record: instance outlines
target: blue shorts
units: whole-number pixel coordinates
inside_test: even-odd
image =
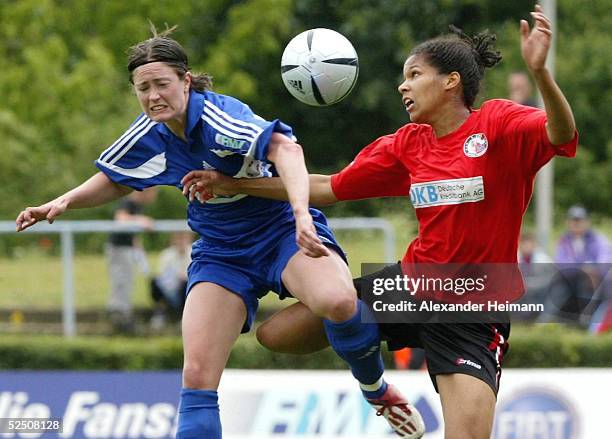
[[[276,292],[282,300],[291,294],[282,283],[281,276],[289,260],[299,249],[296,243],[294,222],[289,222],[286,226],[259,238],[257,242],[242,246],[229,246],[218,243],[207,242],[201,239],[194,243],[192,253],[192,261],[188,269],[188,279],[187,294],[196,283],[209,282],[217,284],[240,296],[244,301],[247,311],[247,316],[242,332],[249,332],[258,306],[258,299],[266,295],[270,290]],[[328,226],[325,217],[320,212],[311,209],[315,226],[323,244],[333,249],[346,261],[345,255]]]

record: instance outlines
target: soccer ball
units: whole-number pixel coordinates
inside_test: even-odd
[[[348,39],[339,33],[330,29],[318,28],[305,31],[294,37],[288,44],[283,53],[281,61],[281,74],[283,82],[290,93],[301,102],[314,106],[327,106],[339,102],[347,96],[355,85],[358,75],[358,59],[356,51]]]

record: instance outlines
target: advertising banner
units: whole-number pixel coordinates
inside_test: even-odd
[[[156,372],[0,372],[0,438],[173,438],[176,427],[176,412],[181,381],[180,371]],[[363,399],[350,373],[339,371],[268,371],[229,370],[224,373],[220,389],[220,402],[224,439],[273,439],[394,438],[386,423]],[[605,439],[611,437],[607,421],[608,400],[612,390],[612,369],[532,369],[534,370],[504,370],[497,408],[493,439]],[[387,376],[421,412],[425,421],[428,439],[443,439],[443,421],[439,400],[426,371],[389,371]],[[62,421],[43,425],[31,421],[41,419]],[[8,425],[8,420],[25,422]]]

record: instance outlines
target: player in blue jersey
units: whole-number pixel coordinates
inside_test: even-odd
[[[181,187],[181,178],[193,169],[213,169],[236,178],[254,178],[280,176],[289,193],[289,202],[270,200],[244,195],[211,198],[207,203],[189,202],[187,223],[200,237],[193,247],[182,326],[184,347],[183,387],[180,400],[178,438],[221,438],[221,430],[216,390],[232,346],[239,334],[249,330],[260,298],[272,289],[282,298],[291,294],[323,319],[330,344],[349,365],[367,399],[402,437],[420,438],[424,429],[420,415],[394,388],[385,384],[379,348],[380,336],[376,324],[362,324],[362,315],[369,312],[357,297],[343,254],[321,213],[308,207],[309,181],[301,147],[295,142],[291,128],[278,120],[266,121],[237,99],[213,93],[209,76],[190,73],[186,53],[166,32],[135,45],[129,52],[128,67],[130,78],[143,112],[120,138],[103,152],[95,163],[100,171],[80,186],[41,206],[26,208],[16,219],[17,230],[21,231],[42,220],[52,221],[68,209],[98,206],[136,190],[158,185]]]

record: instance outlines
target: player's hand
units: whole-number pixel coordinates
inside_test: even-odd
[[[190,171],[182,178],[181,183],[183,186],[183,194],[188,197],[190,202],[197,198],[202,203],[216,195],[230,196],[235,194],[232,189],[234,179],[216,171],[204,170]]]
[[[295,215],[296,225],[296,242],[301,251],[305,254],[310,257],[316,258],[330,255],[330,250],[325,246],[322,243],[316,232],[311,215],[307,211],[302,214]]]
[[[16,231],[19,232],[24,230],[43,220],[47,220],[51,224],[55,219],[66,211],[67,207],[67,203],[64,201],[53,201],[37,207],[28,207],[20,213],[16,219]]]
[[[527,20],[520,20],[521,46],[521,52],[524,60],[529,70],[536,72],[544,68],[547,55],[551,45],[552,37],[551,22],[543,13],[543,8],[539,5],[535,5],[535,11],[531,13],[535,21],[533,28],[530,30]]]

